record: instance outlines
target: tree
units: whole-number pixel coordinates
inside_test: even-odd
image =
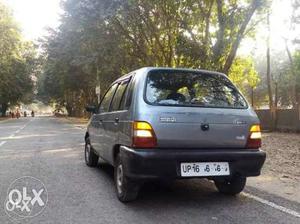
[[[95,96],[94,91],[96,86],[100,85],[103,92],[114,79],[125,73],[144,66],[159,66],[199,68],[220,71],[229,74],[231,67],[235,60],[237,50],[242,39],[253,33],[255,25],[259,22],[261,13],[265,8],[265,1],[259,0],[241,1],[231,0],[227,1],[215,0],[151,0],[66,0],[63,5],[65,12],[62,18],[62,23],[58,30],[51,31],[49,36],[42,43],[45,50],[45,61],[44,74],[40,80],[41,94],[43,99],[60,104],[68,109],[70,115],[81,115],[85,104],[95,102]]]
[[[296,97],[297,103],[297,105],[300,106],[300,52],[299,50],[295,52],[293,58],[293,71],[292,76],[293,74],[293,79],[295,82],[294,86],[297,98]]]
[[[289,29],[295,33],[294,37],[289,37],[283,36],[285,43],[286,52],[288,56],[291,75],[293,85],[291,85],[292,94],[291,95],[291,103],[293,107],[294,108],[298,108],[300,105],[300,81],[295,70],[296,70],[293,59],[292,53],[289,47],[289,43],[297,46],[300,42],[298,36],[299,33],[297,33],[299,24],[300,24],[300,1],[298,0],[292,0],[291,3],[293,10],[291,17],[291,18],[288,25]]]
[[[11,106],[17,103],[22,100],[29,100],[33,89],[33,82],[31,76],[33,72],[35,65],[35,54],[33,45],[29,43],[23,42],[21,39],[21,33],[18,27],[14,21],[10,11],[1,1],[0,4],[0,97],[1,113],[4,117],[9,105]]]
[[[251,103],[253,107],[254,105],[254,90],[258,85],[260,81],[260,78],[257,71],[256,70],[254,64],[253,59],[249,57],[237,57],[234,61],[229,72],[229,77],[234,84],[245,94],[248,99],[251,99]]]
[[[259,13],[264,8],[263,1],[253,0],[247,4],[241,1],[229,1],[225,2],[220,0],[214,1],[175,1],[171,0],[155,1],[138,0],[140,1],[130,1],[121,8],[118,12],[111,20],[115,27],[127,42],[128,50],[141,64],[176,67],[180,66],[213,69],[228,74],[235,57],[238,48],[242,39],[254,29],[254,25],[260,17],[253,21],[251,19],[255,12]]]

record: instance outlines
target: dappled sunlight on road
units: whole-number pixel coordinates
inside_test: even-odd
[[[20,154],[15,154],[3,155],[5,156],[0,155],[0,161],[3,160],[8,160],[6,159],[13,160],[18,160],[32,157],[32,154],[30,153],[24,153]]]
[[[21,127],[23,125],[15,125],[9,126],[5,125],[7,126],[2,125],[2,127],[0,124],[0,129],[2,129],[6,130],[8,128],[16,129]]]
[[[48,154],[63,153],[73,151],[74,151],[74,148],[64,148],[60,149],[55,149],[43,151],[41,152],[44,153]]]
[[[44,137],[50,137],[57,136],[57,134],[34,134],[32,135],[22,135],[11,137],[1,137],[0,140],[18,140],[26,138]]]

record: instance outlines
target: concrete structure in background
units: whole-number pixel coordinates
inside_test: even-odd
[[[276,129],[274,130],[285,131],[300,132],[300,110],[294,109],[278,109],[276,112],[276,119],[274,127]],[[272,129],[272,125],[271,114],[269,109],[266,109],[262,110],[256,110],[256,112],[260,120],[263,130],[268,130]]]

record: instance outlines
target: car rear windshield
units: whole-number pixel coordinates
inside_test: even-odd
[[[238,108],[243,109],[248,107],[246,101],[232,83],[227,78],[220,74],[207,73],[175,70],[156,70],[149,72],[147,78],[147,82],[145,98],[147,103],[156,105],[173,106],[190,106],[226,108]]]

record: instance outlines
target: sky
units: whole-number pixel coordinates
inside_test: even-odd
[[[285,43],[284,38],[293,39],[294,37],[294,33],[290,32],[290,28],[289,23],[292,12],[291,1],[289,0],[273,0],[271,11],[270,19],[271,31],[271,36],[270,41],[271,51],[276,52],[285,51]],[[268,31],[266,27],[266,23],[261,23],[257,28],[256,38],[252,39],[245,39],[242,43],[238,53],[245,55],[253,54],[257,56],[260,55],[265,54],[266,50],[266,39],[268,35]]]
[[[46,27],[56,28],[59,24],[59,19],[62,12],[60,8],[60,0],[5,0],[12,9],[15,17],[21,26],[26,39],[31,40],[35,40],[47,34],[45,28]],[[271,46],[275,46],[273,50],[279,51],[284,50],[284,42],[282,36],[292,37],[288,32],[288,27],[286,22],[291,14],[292,11],[289,0],[273,0],[271,20]],[[243,41],[238,53],[242,55],[257,54],[262,54],[266,49],[266,44],[265,39],[267,35],[267,31],[265,27],[261,26],[258,28],[258,32],[254,40],[245,40]]]
[[[17,21],[20,25],[22,29],[24,37],[29,40],[35,40],[42,36],[46,35],[45,27],[51,27],[56,28],[59,24],[59,18],[62,11],[60,8],[60,0],[5,0],[6,2],[11,8]]]

